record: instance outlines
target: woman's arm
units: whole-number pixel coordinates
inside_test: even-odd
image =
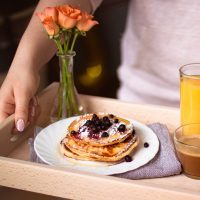
[[[25,32],[24,33],[19,45],[15,56],[12,63],[11,68],[14,67],[20,68],[29,67],[35,69],[33,70],[38,70],[51,59],[54,54],[55,54],[56,48],[55,43],[48,39],[46,32],[43,27],[39,20],[35,15],[36,12],[40,12],[44,10],[44,8],[50,6],[54,6],[64,4],[68,4],[80,6],[82,10],[83,9],[90,12],[91,8],[90,1],[88,0],[41,0],[38,4],[27,28]],[[25,64],[26,63],[30,64],[25,66],[24,67]],[[23,65],[21,67],[21,65],[23,61]]]

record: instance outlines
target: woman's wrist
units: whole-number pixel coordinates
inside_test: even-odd
[[[18,74],[19,72],[24,73],[30,73],[34,75],[39,74],[39,72],[42,66],[38,66],[35,61],[35,64],[34,61],[31,57],[27,56],[22,56],[16,55],[14,58],[9,70],[9,72],[17,73]]]

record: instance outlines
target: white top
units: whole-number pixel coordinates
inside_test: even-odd
[[[130,0],[126,28],[122,39],[121,52],[121,64],[118,70],[118,75],[121,82],[120,88],[118,92],[119,99],[139,103],[157,104],[171,106],[179,106],[179,67],[185,64],[191,63],[200,62],[200,0],[170,0],[166,1],[156,0]],[[101,1],[99,0],[91,0],[94,9]]]

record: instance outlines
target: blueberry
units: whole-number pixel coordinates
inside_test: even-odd
[[[132,157],[128,155],[126,155],[124,159],[125,159],[126,162],[131,162],[132,161]]]
[[[73,135],[77,134],[76,133],[76,131],[72,130],[71,133]]]
[[[116,118],[114,121],[114,123],[119,123],[119,119]]]
[[[144,145],[145,148],[148,148],[149,147],[149,143],[145,142]]]
[[[92,123],[92,121],[91,120],[87,120],[85,124],[86,126],[90,126]]]
[[[92,117],[92,121],[96,121],[100,119],[99,118],[96,114],[93,114]]]
[[[110,118],[114,118],[114,115],[112,114],[109,115]]]
[[[104,123],[106,127],[110,127],[112,125],[110,121],[109,119],[109,121],[105,121]]]
[[[104,116],[103,119],[104,122],[108,121],[110,119],[106,116]]]
[[[108,128],[103,124],[100,126],[101,130],[106,130]]]
[[[123,124],[122,124],[118,127],[118,131],[123,132],[126,130],[126,126]]]
[[[94,115],[93,113],[92,118],[98,118],[98,117],[95,113]]]
[[[96,126],[100,126],[102,122],[100,120],[96,120],[95,123]]]
[[[107,132],[103,132],[101,136],[102,137],[109,137],[109,134]]]

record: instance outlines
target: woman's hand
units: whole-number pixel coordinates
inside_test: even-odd
[[[22,132],[26,126],[30,123],[36,114],[36,109],[38,105],[37,99],[34,96],[38,88],[40,79],[39,74],[35,72],[29,68],[23,68],[23,70],[20,70],[20,67],[11,67],[6,77],[5,81],[4,81],[0,90],[0,122],[12,114],[15,113],[15,126],[18,131]]]

